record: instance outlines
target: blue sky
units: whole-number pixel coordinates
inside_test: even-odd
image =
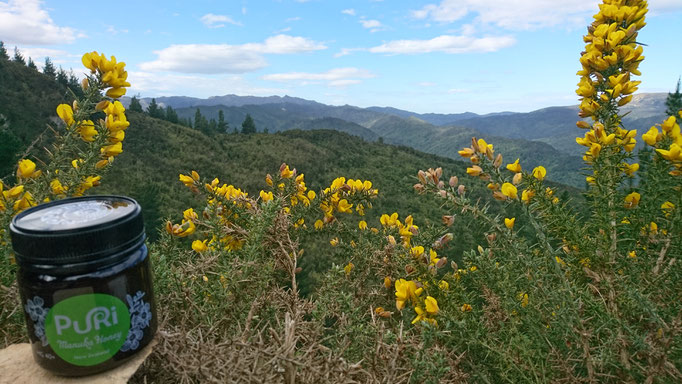
[[[547,106],[577,104],[576,87],[579,54],[583,48],[582,36],[598,5],[594,0],[438,0],[424,1],[337,0],[135,1],[0,0],[0,38],[10,49],[16,46],[40,65],[47,55],[57,64],[82,74],[81,53],[96,50],[125,61],[132,86],[128,93],[148,97],[178,95],[201,97],[229,94],[264,96],[285,94],[335,105],[390,106],[417,112],[457,113],[466,112],[529,111]],[[682,71],[682,0],[651,0],[647,24],[638,40],[646,44],[640,92],[668,92],[673,88]]]

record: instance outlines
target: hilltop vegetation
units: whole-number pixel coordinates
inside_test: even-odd
[[[367,214],[367,221],[377,223],[380,214],[398,212],[401,218],[412,214],[418,224],[436,224],[431,220],[438,217],[438,206],[413,198],[414,175],[421,169],[440,166],[450,174],[466,175],[466,165],[461,161],[417,151],[409,147],[381,143],[379,137],[385,137],[387,143],[395,142],[401,130],[394,134],[389,129],[404,120],[385,115],[373,127],[379,134],[360,125],[337,118],[322,118],[291,121],[290,130],[264,134],[207,134],[197,129],[152,117],[146,113],[127,111],[131,127],[126,131],[125,148],[97,192],[132,196],[143,206],[148,235],[152,240],[156,240],[165,220],[176,217],[194,201],[191,193],[178,183],[178,174],[195,170],[208,177],[218,177],[221,181],[243,189],[253,196],[266,187],[264,175],[273,172],[284,162],[306,174],[306,181],[310,189],[319,191],[338,176],[371,180],[383,198]],[[0,93],[4,100],[32,100],[37,102],[3,104],[9,123],[5,134],[24,139],[14,149],[14,156],[0,164],[6,171],[3,177],[9,182],[18,155],[27,149],[32,139],[46,133],[31,147],[31,153],[39,157],[55,133],[45,127],[53,122],[53,108],[68,91],[53,79],[17,63],[0,61],[0,73],[12,74],[13,94]],[[453,256],[483,241],[482,236],[473,236],[480,224],[475,222],[461,222],[457,224],[458,242],[453,248]],[[304,275],[316,274],[327,269],[334,260],[326,257],[313,257],[320,243],[308,245],[310,257],[303,259]],[[456,150],[469,144],[472,131],[466,130],[456,137],[445,137],[439,140],[444,147],[436,150],[458,159]],[[252,110],[257,127],[262,116],[259,109],[225,108],[226,120],[241,121]],[[485,188],[470,185],[472,197],[490,201]],[[412,134],[402,138],[407,142],[421,140],[421,130],[408,130]],[[217,117],[220,107],[205,107],[206,118]],[[565,192],[581,200],[576,189],[561,187]],[[280,109],[272,105],[265,105],[268,112]],[[29,89],[39,89],[40,101]],[[493,205],[493,211],[502,213],[499,205]],[[415,120],[411,127],[426,124]],[[21,86],[24,80],[31,88]],[[302,289],[307,294],[305,282]]]
[[[207,118],[195,107],[193,124],[172,109],[146,108],[134,102],[127,112],[117,99],[129,88],[124,64],[93,51],[83,55],[83,64],[91,70],[75,103],[58,105],[53,151],[41,161],[39,146],[31,146],[3,185],[0,203],[0,253],[8,262],[0,264],[0,332],[6,344],[18,341],[23,317],[35,322],[30,341],[54,349],[55,342],[42,327],[52,330],[54,311],[45,311],[39,295],[19,306],[7,229],[13,216],[38,202],[78,196],[104,182],[97,191],[135,196],[143,205],[151,236],[149,256],[153,271],[160,341],[133,380],[137,382],[364,382],[380,383],[539,382],[680,382],[682,378],[682,265],[678,261],[682,248],[682,136],[677,118],[682,118],[682,95],[668,105],[671,115],[642,135],[621,126],[622,106],[631,101],[644,52],[637,33],[645,25],[646,0],[604,1],[587,31],[579,75],[580,115],[592,119],[576,123],[587,132],[576,141],[588,148],[583,157],[589,173],[584,204],[575,204],[571,191],[548,182],[548,168],[514,160],[514,153],[502,155],[499,149],[515,145],[530,156],[551,156],[553,170],[572,165],[547,144],[517,139],[470,139],[458,153],[468,164],[383,142],[398,142],[448,151],[466,130],[431,125],[412,115],[404,118],[352,107],[315,106],[318,114],[301,113],[273,133],[256,133],[257,119],[290,114],[282,105],[235,106],[246,113],[240,133],[228,134],[222,109],[217,120]],[[319,124],[378,135],[373,143],[339,131],[311,129]],[[127,337],[139,338],[140,326],[128,330]],[[139,305],[128,296],[130,314]],[[647,151],[633,152],[638,140]],[[345,116],[325,116],[324,108]]]

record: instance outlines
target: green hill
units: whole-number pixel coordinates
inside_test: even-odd
[[[209,119],[217,119],[219,110],[222,110],[231,130],[235,128],[239,129],[247,113],[251,115],[259,131],[266,129],[270,132],[298,129],[332,129],[373,140],[380,138],[388,143],[407,146],[421,151],[455,159],[459,159],[457,151],[470,144],[471,136],[481,137],[495,144],[509,160],[520,158],[523,165],[530,168],[543,164],[547,169],[551,180],[581,188],[585,182],[580,170],[583,164],[576,150],[574,156],[557,150],[549,143],[531,140],[540,137],[525,137],[521,134],[505,134],[495,129],[488,129],[486,124],[469,129],[466,125],[451,127],[436,126],[415,117],[399,117],[374,110],[348,106],[337,107],[320,104],[281,103],[237,106],[203,106],[194,108],[181,108],[176,111],[181,118],[192,119],[198,108],[203,116]],[[558,135],[572,136],[573,145],[577,147],[574,131],[578,130],[573,120],[570,130],[561,125],[550,129]],[[522,130],[525,125],[523,114],[515,114],[515,118],[520,119],[517,130]],[[549,127],[553,124],[552,116],[544,115],[543,124]],[[503,119],[514,116],[495,115],[490,119]],[[499,124],[494,120],[490,127],[497,128]],[[538,121],[538,116],[530,118]]]
[[[151,117],[146,114],[127,111],[131,124],[123,144],[124,152],[119,156],[99,187],[91,193],[128,195],[136,199],[142,204],[148,234],[154,241],[167,218],[177,221],[185,208],[198,206],[190,191],[178,181],[178,174],[196,170],[206,179],[217,177],[224,183],[232,184],[255,196],[266,187],[264,176],[268,173],[276,173],[283,161],[304,173],[308,187],[318,191],[326,187],[338,176],[371,180],[380,193],[380,198],[365,218],[370,226],[378,226],[378,218],[383,213],[398,212],[401,218],[413,214],[417,224],[425,228],[430,224],[438,224],[443,213],[435,200],[418,196],[413,190],[418,170],[442,166],[446,175],[458,175],[474,199],[491,201],[490,192],[481,183],[466,176],[467,162],[421,152],[409,147],[386,144],[377,139],[382,136],[388,142],[425,146],[442,143],[443,147],[433,146],[434,150],[452,156],[454,152],[469,141],[472,131],[463,131],[456,137],[441,129],[416,119],[405,120],[383,115],[374,121],[371,129],[344,119],[325,117],[284,120],[289,130],[267,134],[216,134],[209,136],[195,129]],[[54,109],[62,100],[64,90],[52,79],[14,63],[6,62],[0,73],[10,73],[12,88],[2,88],[3,114],[10,122],[4,130],[6,135],[17,138],[17,145],[11,159],[1,164],[8,171],[4,180],[12,183],[16,158],[54,117]],[[454,255],[483,243],[481,224],[474,221],[458,221],[451,229],[455,236]],[[320,244],[306,244],[307,255],[302,262],[303,270],[302,280],[309,281],[333,263]],[[231,107],[225,111],[226,117],[253,110],[257,123],[260,116],[275,120],[277,107],[267,104],[259,110],[245,107]],[[375,117],[377,113],[346,106],[347,114],[357,120]],[[504,212],[504,204],[492,203],[490,209],[508,217],[515,216],[516,212]],[[42,145],[34,145],[31,150],[32,156],[42,155]],[[560,187],[568,193],[579,196],[578,190]],[[53,132],[48,130],[43,142],[48,142]]]
[[[18,63],[0,59],[0,178],[6,177],[13,173],[15,165],[21,153],[47,129],[46,124],[56,117],[55,111],[58,104],[71,99],[67,93],[67,88],[45,75]]]

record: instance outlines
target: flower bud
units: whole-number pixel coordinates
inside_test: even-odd
[[[503,159],[501,154],[498,154],[493,164],[495,168],[499,168],[502,165]]]
[[[486,152],[486,157],[490,160],[492,161],[493,160],[493,156],[494,154],[492,149],[489,146],[485,148]]]
[[[447,262],[447,257],[443,257],[439,259],[439,260],[436,264],[436,268],[440,269],[440,268],[444,267]]]
[[[99,102],[96,105],[95,109],[99,111],[101,111],[105,109],[109,106],[110,102],[107,100],[103,100]]]
[[[423,184],[427,184],[426,177],[426,175],[424,171],[423,170],[419,170],[418,174],[418,178],[422,185]]]
[[[577,122],[576,125],[578,128],[587,129],[591,128],[590,127],[590,124],[582,120],[581,120]]]
[[[493,194],[493,198],[499,201],[505,201],[507,198],[508,197],[501,192],[499,191],[494,191]]]
[[[81,85],[83,90],[87,90],[89,87],[89,83],[88,78],[85,78],[81,81]]]
[[[453,225],[454,221],[454,216],[450,215],[445,215],[443,216],[442,217],[442,221],[444,225],[449,226]]]
[[[464,185],[461,185],[459,186],[457,191],[459,196],[464,196],[465,192],[466,189]]]
[[[458,185],[458,180],[457,176],[452,176],[449,181],[449,185],[454,188],[454,187]]]
[[[522,173],[516,173],[513,178],[512,182],[514,185],[518,185],[522,180]]]
[[[477,152],[480,152],[480,149],[478,145],[478,140],[474,137],[472,137],[471,142],[472,143],[471,146],[472,149]]]

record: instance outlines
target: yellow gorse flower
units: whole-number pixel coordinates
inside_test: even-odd
[[[60,104],[57,108],[56,110],[59,117],[67,126],[70,126],[75,123],[73,116],[73,110],[70,105],[66,104]]]
[[[644,18],[647,11],[647,2],[640,0],[610,2],[600,5],[600,12],[595,15],[593,23],[584,39],[586,44],[585,50],[580,59],[582,68],[577,74],[581,76],[576,93],[581,97],[581,116],[595,118],[601,108],[608,106],[621,106],[630,101],[640,82],[631,80],[631,75],[639,75],[638,66],[643,59],[641,45],[637,44],[637,31],[645,25]]]
[[[513,184],[505,182],[502,186],[501,189],[501,193],[508,198],[513,199],[518,199],[518,191],[517,189]]]
[[[505,226],[509,229],[513,229],[515,222],[515,218],[505,218],[504,221]]]
[[[259,195],[263,202],[265,202],[272,201],[274,197],[273,198],[273,194],[271,191],[267,192],[261,190]]]
[[[396,308],[401,311],[405,306],[408,301],[415,303],[418,296],[422,293],[423,289],[416,286],[416,282],[412,281],[408,281],[404,279],[399,279],[395,281]]]
[[[348,276],[349,276],[353,268],[354,268],[354,264],[351,262],[350,262],[344,267],[344,271],[347,277]]]
[[[32,161],[28,159],[24,159],[19,161],[16,174],[19,179],[23,179],[34,178],[40,176],[42,172],[40,170],[36,170],[36,164]]]
[[[208,248],[207,241],[209,240],[205,239],[207,240],[194,240],[191,245],[193,250],[199,253],[205,252]]]
[[[529,301],[529,297],[527,293],[523,293],[523,292],[518,295],[521,305],[521,306],[525,308],[528,305]]]
[[[426,312],[430,315],[436,315],[439,311],[439,309],[438,304],[436,299],[430,296],[427,296],[425,300],[425,304]]]
[[[103,84],[111,88],[105,92],[107,96],[115,99],[123,96],[126,92],[126,87],[131,86],[127,81],[128,74],[125,70],[125,62],[118,62],[114,56],[109,59],[103,54],[102,55],[95,51],[86,53],[82,57],[82,62],[85,67],[91,70],[92,74],[97,74]]]
[[[506,169],[512,172],[516,173],[520,173],[522,170],[522,168],[520,164],[519,163],[519,159],[517,158],[514,163],[508,164],[507,163]]]
[[[628,208],[633,208],[637,207],[640,201],[641,196],[640,194],[636,192],[632,192],[625,197],[625,207]]]
[[[62,183],[57,179],[53,179],[50,183],[51,190],[54,195],[61,195],[65,194],[68,189],[68,187],[62,185]]]
[[[532,176],[541,181],[544,180],[545,177],[547,172],[545,168],[542,166],[537,166],[532,172]]]

